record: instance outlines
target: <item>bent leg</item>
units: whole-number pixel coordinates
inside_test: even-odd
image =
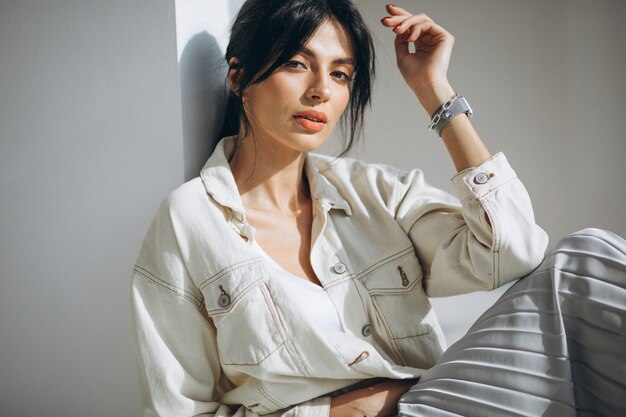
[[[458,415],[470,417],[533,416],[626,416],[626,241],[613,233],[594,229],[586,229],[562,239],[535,272],[520,280],[503,294],[497,302],[476,321],[465,336],[447,350],[437,364],[421,376],[419,382],[400,399],[399,408],[401,416],[449,416]]]

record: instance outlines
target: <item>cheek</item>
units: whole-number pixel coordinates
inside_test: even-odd
[[[279,73],[272,76],[271,82],[267,87],[272,91],[270,95],[276,97],[280,97],[284,99],[292,99],[295,97],[299,97],[301,93],[302,85],[302,81],[298,77],[294,76],[285,76],[286,74]]]
[[[349,103],[350,97],[350,92],[349,90],[344,88],[339,91],[337,95],[338,100],[336,101],[337,105],[336,106],[336,110],[338,114],[338,117],[346,110]]]
[[[277,83],[268,83],[252,92],[249,103],[249,107],[252,113],[256,116],[258,120],[264,120],[270,123],[274,123],[277,118],[280,118],[281,112],[277,110],[278,106],[287,102],[288,101],[285,92],[285,88]]]

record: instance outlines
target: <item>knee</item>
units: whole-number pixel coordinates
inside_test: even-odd
[[[573,233],[568,236],[579,237],[585,239],[593,238],[602,240],[606,241],[610,241],[616,238],[624,240],[620,236],[608,230],[597,228],[585,228]]]
[[[596,278],[606,281],[614,282],[623,287],[626,282],[626,241],[618,235],[609,231],[592,228],[587,228],[571,234],[560,240],[556,246],[547,256],[543,265],[543,270],[552,270],[554,276],[561,276],[561,272],[567,273],[569,277],[582,276],[592,279]]]
[[[626,241],[618,235],[610,231],[596,228],[587,228],[578,231],[566,236],[559,241],[552,252],[561,252],[568,251],[594,253],[599,251],[613,253],[614,251],[621,252],[622,254],[626,253]]]

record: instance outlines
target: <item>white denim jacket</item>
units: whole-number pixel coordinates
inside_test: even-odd
[[[233,138],[222,139],[198,177],[180,186],[163,201],[147,234],[132,275],[132,306],[135,337],[146,416],[242,416],[327,417],[331,400],[325,394],[371,377],[412,378],[434,365],[447,345],[428,298],[492,289],[530,273],[543,259],[548,237],[536,224],[528,194],[501,152],[477,167],[462,171],[452,179],[461,201],[426,183],[420,170],[403,171],[379,164],[307,154],[305,168],[313,201],[311,264],[317,276],[336,308],[344,331],[317,330],[314,317],[307,317],[284,289],[271,283],[267,262],[252,246],[255,231],[249,224],[227,160],[233,149]]]

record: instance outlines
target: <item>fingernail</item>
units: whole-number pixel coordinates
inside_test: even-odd
[[[397,31],[401,25],[402,24],[398,24],[398,25],[394,27],[393,31]]]
[[[383,23],[387,20],[390,19],[390,16],[388,16],[381,19],[382,24]]]
[[[396,5],[392,4],[387,4],[386,7],[398,7]]]

